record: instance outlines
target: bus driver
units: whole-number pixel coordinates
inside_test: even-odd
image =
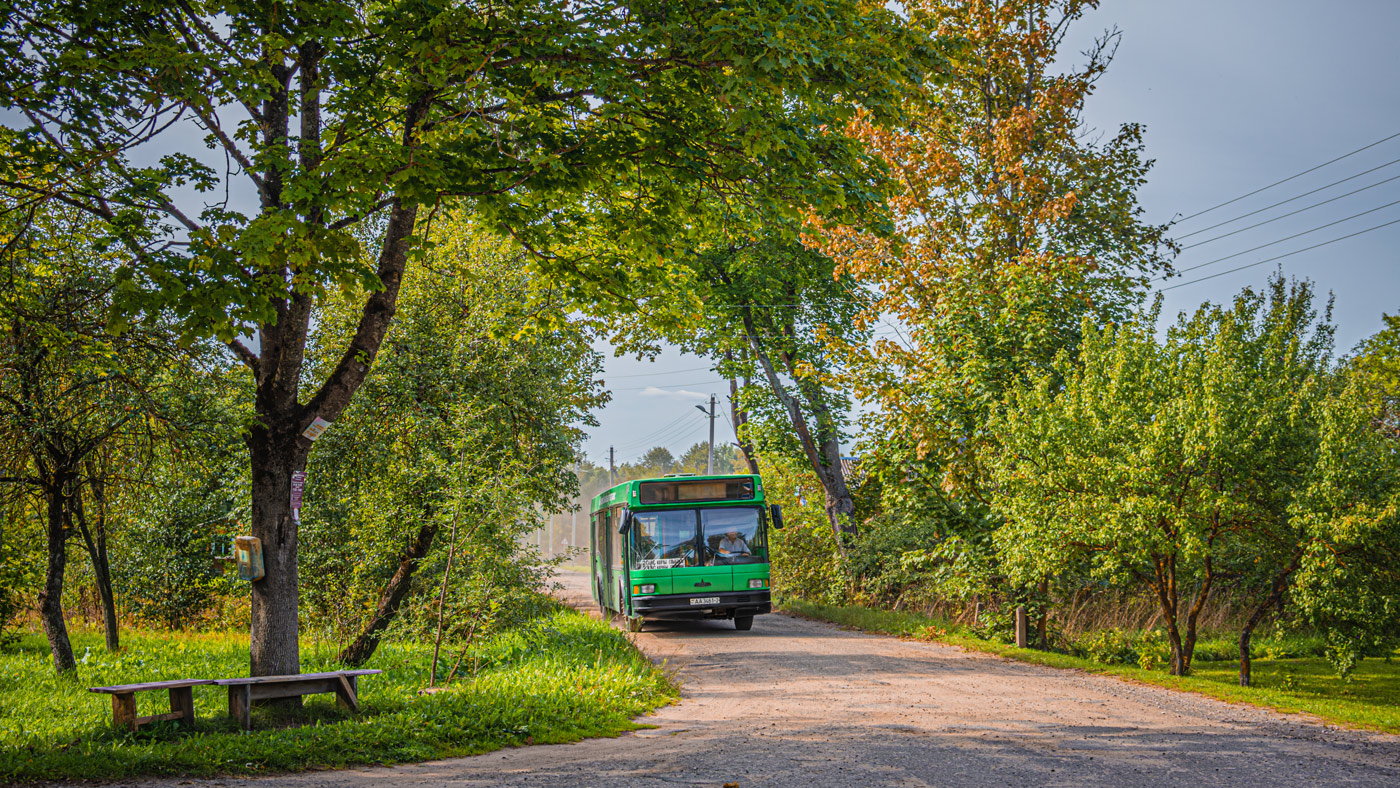
[[[723,557],[735,557],[745,555],[751,555],[750,549],[738,530],[728,530],[718,544],[717,551]]]

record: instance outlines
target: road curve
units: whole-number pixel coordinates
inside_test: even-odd
[[[398,767],[310,773],[253,780],[170,781],[169,785],[270,785],[303,788],[356,788],[387,783],[399,786],[528,786],[535,788],[719,786],[798,788],[861,786],[1267,786],[1400,786],[1400,737],[1331,728],[1306,719],[1094,675],[1030,665],[945,646],[849,632],[827,624],[778,615],[757,617],[752,632],[736,632],[729,623],[651,624],[636,639],[642,650],[674,669],[684,685],[682,701],[643,720],[658,727],[611,739],[505,750],[481,756]],[[566,572],[564,596],[587,605],[586,575]]]

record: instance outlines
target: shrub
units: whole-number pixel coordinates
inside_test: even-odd
[[[1149,670],[1166,659],[1167,645],[1165,635],[1159,630],[1136,631],[1112,628],[1088,633],[1075,639],[1071,645],[1071,651],[1074,655],[1086,658],[1102,664],[1136,664]]]

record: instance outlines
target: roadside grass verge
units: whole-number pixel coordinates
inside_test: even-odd
[[[851,606],[826,606],[787,598],[780,606],[786,612],[869,632],[934,641],[1051,667],[1077,669],[1173,689],[1199,693],[1229,702],[1253,704],[1284,712],[1310,714],[1334,724],[1400,734],[1400,659],[1366,659],[1356,669],[1349,680],[1340,678],[1328,663],[1320,657],[1273,658],[1262,656],[1253,659],[1251,688],[1237,685],[1238,662],[1225,660],[1197,660],[1189,677],[1173,677],[1163,670],[1117,664],[1108,665],[1064,653],[1015,648],[1007,644],[977,637],[964,628],[941,620],[917,614]],[[1260,654],[1267,651],[1261,638]]]
[[[110,697],[87,692],[87,687],[192,677],[215,678],[248,675],[247,635],[123,632],[123,652],[112,656],[102,649],[101,633],[76,633],[73,640],[80,663],[76,677],[57,677],[43,637],[32,634],[0,654],[0,784],[41,780],[110,779],[157,775],[249,774],[409,762],[468,755],[521,744],[570,742],[639,728],[631,719],[674,700],[676,691],[663,674],[617,631],[573,611],[560,608],[526,626],[484,641],[467,652],[458,677],[446,691],[419,696],[428,681],[432,644],[383,644],[367,666],[386,672],[360,680],[361,711],[355,716],[335,705],[333,695],[307,696],[301,712],[254,709],[254,731],[244,734],[227,716],[227,691],[219,687],[195,687],[196,730],[189,734],[172,722],[143,727],[137,734],[112,728]],[[306,646],[301,657],[303,672],[338,669],[334,651]],[[137,693],[138,715],[168,712],[166,693]],[[448,669],[457,656],[443,649]]]

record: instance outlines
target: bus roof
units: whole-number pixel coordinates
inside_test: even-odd
[[[760,476],[751,474],[693,475],[672,474],[667,476],[633,480],[618,484],[594,497],[591,502],[590,514],[615,505],[625,505],[631,508],[658,506],[687,506],[742,502],[747,503],[762,503],[764,497]],[[681,498],[661,502],[655,501],[642,502],[643,489],[656,490],[670,487],[701,488],[708,484],[709,488],[713,488],[715,483],[751,481],[751,488],[743,487],[737,490],[729,485],[724,486],[728,493],[716,496]]]

